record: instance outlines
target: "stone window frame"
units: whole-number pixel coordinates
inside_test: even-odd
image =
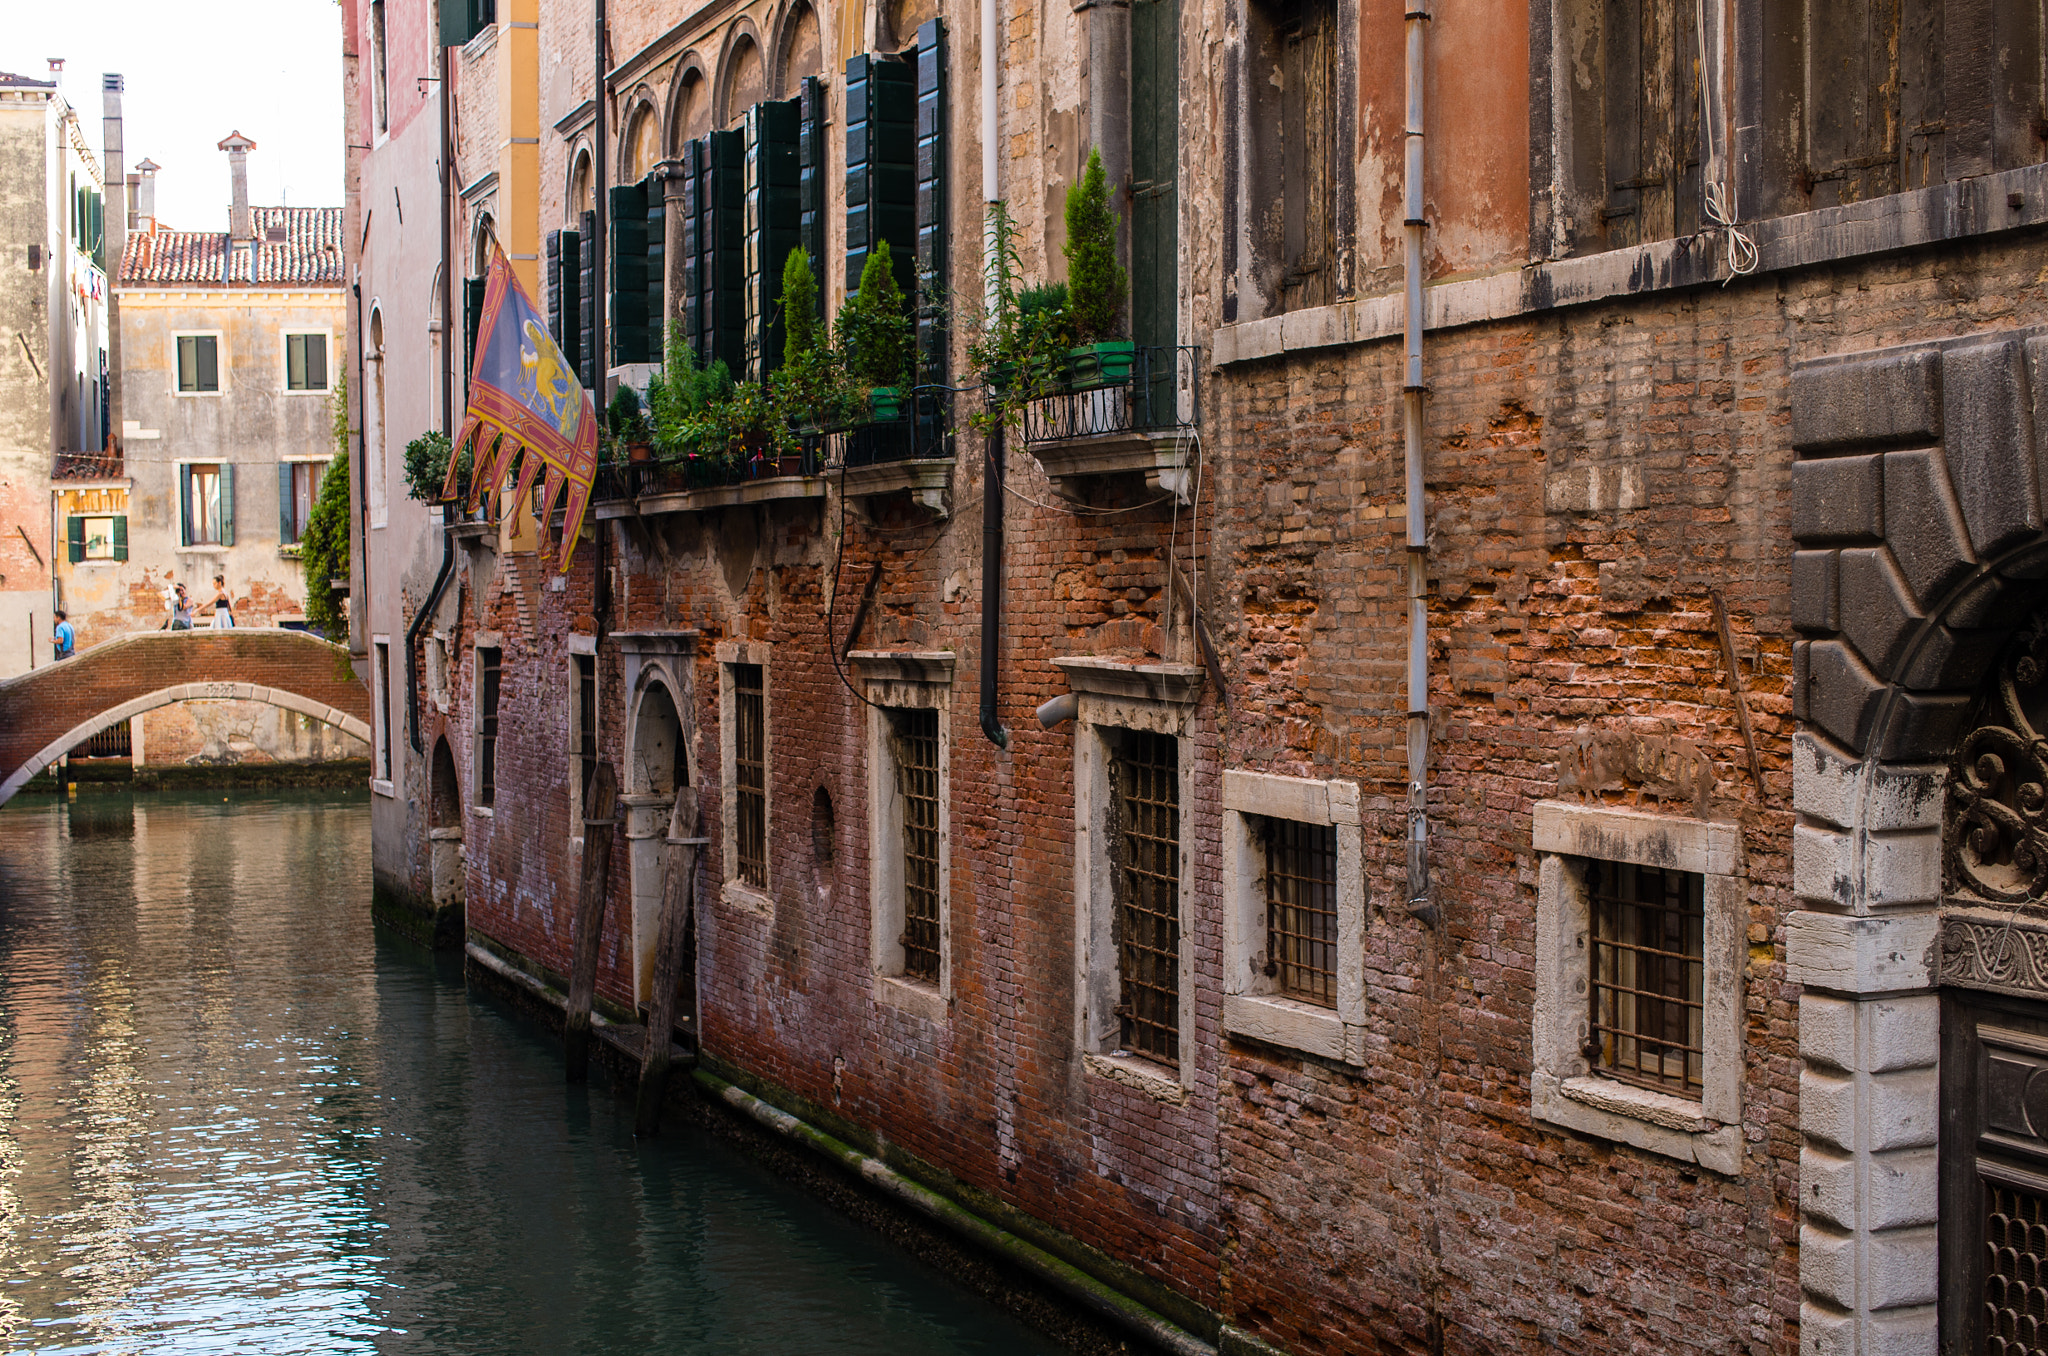
[[[1539,859],[1531,1094],[1535,1120],[1692,1163],[1725,1176],[1740,1177],[1743,1159],[1742,1118],[1747,891],[1741,868],[1737,825],[1546,800],[1534,806],[1532,840]],[[1583,865],[1592,861],[1621,862],[1697,874],[1703,878],[1703,931],[1702,1096],[1697,1101],[1600,1076],[1580,1051],[1587,1029],[1590,910]]]
[[[174,399],[219,398],[227,395],[229,387],[229,369],[226,333],[224,329],[175,329],[170,336],[170,394]],[[212,338],[215,342],[216,386],[211,390],[196,388],[187,391],[180,386],[179,340],[185,338]]]
[[[371,789],[373,793],[395,799],[395,762],[389,727],[392,641],[389,634],[376,633],[371,636],[371,671],[374,682],[372,694]],[[388,775],[378,776],[380,768]]]
[[[1228,768],[1223,775],[1223,866],[1226,927],[1223,1015],[1225,1029],[1234,1035],[1357,1066],[1364,1063],[1366,890],[1364,867],[1364,835],[1358,785],[1353,781],[1309,779]],[[1268,938],[1268,904],[1262,885],[1265,861],[1258,828],[1261,820],[1280,820],[1336,827],[1337,987],[1335,1006],[1327,1007],[1286,996],[1264,971]]]
[[[598,667],[596,636],[572,634],[566,637],[568,732],[566,751],[569,841],[572,851],[581,852],[584,843],[582,777],[579,742],[581,733],[580,677],[576,660],[583,658],[591,659],[594,677],[599,679],[599,698],[601,702],[601,675],[595,672]]]
[[[952,693],[955,657],[952,652],[855,651],[848,658],[862,680],[868,701],[867,752],[871,995],[877,1003],[941,1024],[949,1021],[954,993],[950,885],[950,773]],[[929,709],[938,712],[939,826],[939,975],[936,984],[906,977],[900,941],[904,923],[902,831],[902,798],[897,789],[890,733],[890,710]]]
[[[494,818],[494,800],[488,804],[481,798],[483,739],[483,651],[495,651],[499,657],[500,683],[500,713],[502,711],[504,640],[501,632],[480,630],[474,636],[471,647],[470,702],[470,784],[467,808],[469,813],[488,819]],[[494,768],[497,750],[493,747]]]
[[[1203,680],[1202,669],[1182,664],[1136,664],[1092,657],[1053,658],[1078,696],[1074,741],[1075,1038],[1087,1072],[1174,1105],[1186,1102],[1194,1087],[1196,1056],[1194,948],[1190,943],[1195,898],[1191,836],[1194,803],[1194,718]],[[1179,1057],[1177,1069],[1121,1049],[1121,1026],[1114,1014],[1121,990],[1119,953],[1113,937],[1116,900],[1107,815],[1111,805],[1109,730],[1149,731],[1173,736],[1177,742],[1180,849]]]
[[[723,641],[714,646],[719,680],[721,901],[730,907],[772,917],[776,876],[772,870],[774,810],[774,706],[772,644],[758,641]],[[740,664],[759,665],[762,673],[763,776],[763,837],[771,867],[764,890],[738,880],[738,823],[735,724],[735,694],[731,667]]]
[[[335,370],[333,361],[336,348],[335,337],[331,327],[309,326],[288,326],[280,330],[280,366],[284,369],[279,388],[280,394],[289,397],[330,397],[334,394]],[[315,337],[323,338],[326,383],[319,387],[291,387],[289,373],[289,343],[292,338]]]

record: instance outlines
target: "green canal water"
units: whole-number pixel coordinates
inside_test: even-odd
[[[566,1089],[557,1044],[464,987],[459,970],[376,934],[370,922],[367,796],[327,792],[19,800],[0,811],[0,1350],[61,1352],[802,1353],[1054,1353],[1053,1344],[700,1132],[682,1129],[644,1146],[630,1135],[630,1111],[605,1088]]]

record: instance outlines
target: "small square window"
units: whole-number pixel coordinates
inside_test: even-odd
[[[1591,862],[1586,866],[1586,885],[1592,912],[1588,979],[1591,1004],[1586,1055],[1593,1067],[1610,1077],[1687,1097],[1701,1095],[1703,1054],[1701,1038],[1704,979],[1704,923],[1701,876],[1626,863]]]
[[[767,767],[763,665],[733,664],[728,666],[731,681],[733,733],[733,780],[736,817],[734,879],[757,890],[768,888],[766,832],[767,796]]]
[[[479,807],[493,807],[495,802],[496,740],[498,733],[502,651],[496,647],[480,647],[476,648],[477,718],[476,738],[477,752],[477,787],[474,799]]]
[[[1171,1065],[1179,1062],[1181,922],[1179,904],[1180,827],[1178,741],[1174,736],[1150,731],[1122,731],[1115,742],[1110,768],[1114,830],[1112,839],[1117,949],[1121,995],[1117,1011],[1121,1026],[1121,1048]]]
[[[949,718],[953,655],[948,652],[854,652],[849,658],[864,684],[869,704],[868,785],[871,992],[875,1001],[938,1023],[949,1020],[951,994],[949,922]]]
[[[287,389],[292,391],[323,392],[328,389],[327,356],[328,336],[324,333],[286,334]]]
[[[218,337],[211,335],[181,335],[176,337],[177,365],[177,388],[180,393],[215,393],[219,391],[218,365]]]
[[[1337,841],[1335,826],[1269,818],[1262,821],[1268,945],[1266,971],[1282,995],[1326,1007],[1336,1006],[1337,931],[1336,873]]]

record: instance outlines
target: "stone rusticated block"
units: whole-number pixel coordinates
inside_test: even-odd
[[[1840,606],[1844,633],[1868,665],[1881,677],[1895,674],[1922,619],[1914,603],[1913,590],[1882,547],[1841,551],[1839,568]]]
[[[1800,1356],[1936,1356],[1938,1336],[1938,1311],[1932,1304],[1894,1310],[1878,1310],[1860,1316],[1811,1298],[1800,1306]]]
[[[1932,1225],[1936,1220],[1936,1200],[1938,1192],[1938,1150],[1918,1149],[1884,1153],[1839,1153],[1810,1142],[1802,1148],[1800,1163],[1800,1198],[1805,1215],[1840,1229],[1877,1231]]]
[[[1859,870],[1856,835],[1813,825],[1796,825],[1794,832],[1793,890],[1797,897],[1860,912],[1936,902],[1941,889],[1941,839],[1938,829],[1915,829],[1896,833],[1863,835]]]
[[[1977,557],[1990,559],[2036,535],[2042,526],[2034,456],[2032,413],[2026,387],[2021,343],[2012,340],[1950,348],[1943,354],[1944,425],[1943,452]]]
[[[1801,642],[1805,656],[1802,673],[1794,673],[1802,690],[1795,695],[1795,703],[1803,699],[1805,711],[1801,718],[1811,720],[1840,742],[1859,752],[1866,745],[1877,702],[1885,691],[1885,684],[1864,665],[1848,645],[1841,641]]]
[[[1963,631],[1937,625],[1923,629],[1907,657],[1899,681],[1905,688],[1924,692],[1948,689],[1974,689],[2009,638],[2005,633],[1985,630]]]
[[[1800,1071],[1800,1129],[1809,1138],[1846,1152],[1860,1147],[1876,1151],[1934,1146],[1937,1138],[1938,1074],[1930,1068],[1883,1075],[1841,1073],[1814,1064]]]
[[[1937,606],[1966,578],[1976,564],[1963,520],[1950,486],[1942,455],[1935,450],[1886,453],[1883,481],[1887,546],[1912,588],[1922,610]]]
[[[1867,1307],[1880,1310],[1932,1303],[1936,1297],[1937,1272],[1936,1231],[1930,1227],[1888,1231],[1860,1241],[1853,1235],[1808,1224],[1801,1232],[1801,1283],[1808,1295],[1847,1308],[1860,1298]]]
[[[1802,985],[1841,994],[1876,994],[1929,989],[1932,982],[1931,958],[1938,931],[1938,916],[1930,909],[1882,916],[1856,915],[1803,911],[1790,914],[1786,921],[1786,967],[1788,980]]]
[[[1884,536],[1883,457],[1874,454],[1795,462],[1792,471],[1792,536],[1803,545],[1876,541]]]
[[[1934,1067],[1939,1057],[1939,1000],[1931,994],[1850,999],[1809,992],[1801,996],[1799,1006],[1799,1051],[1802,1059],[1848,1072],[1884,1073]]]
[[[1858,823],[1873,832],[1939,827],[1947,772],[1944,765],[1865,765],[1809,733],[1795,735],[1793,750],[1794,804],[1799,814],[1845,828]]]
[[[1791,619],[1795,629],[1811,634],[1827,634],[1841,629],[1837,592],[1837,573],[1838,553],[1833,551],[1802,550],[1794,553],[1791,570]]]
[[[1861,446],[1931,442],[1939,437],[1941,400],[1938,350],[1927,348],[1888,353],[1850,361],[1819,364],[1794,371],[1791,386],[1792,442],[1804,452]]]
[[[1899,690],[1893,694],[1875,753],[1890,761],[1923,761],[1948,756],[1964,730],[1973,698],[1969,692],[1930,695]]]

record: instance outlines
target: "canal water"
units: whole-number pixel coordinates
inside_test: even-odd
[[[377,934],[370,923],[367,795],[326,792],[259,795],[84,795],[73,805],[24,798],[0,810],[0,1350],[65,1352],[834,1353],[1053,1353],[1057,1347],[865,1230],[792,1189],[701,1132],[681,1129],[643,1146],[630,1135],[630,1111],[604,1087],[565,1088],[558,1044],[464,987],[458,968]]]

